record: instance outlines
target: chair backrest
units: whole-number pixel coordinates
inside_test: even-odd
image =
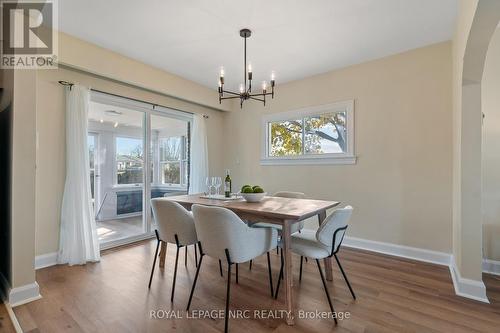
[[[193,215],[191,213],[178,203],[161,198],[153,198],[151,202],[154,217],[157,224],[157,229],[161,240],[170,243],[176,243],[175,236],[176,234],[180,245],[189,245],[197,243],[197,238]]]
[[[279,191],[273,194],[274,197],[291,198],[300,199],[304,199],[306,198],[305,194],[301,192],[285,191]],[[294,233],[303,229],[304,227],[305,221],[301,221],[298,223],[296,223],[292,225],[292,233]]]
[[[336,252],[341,244],[344,235],[349,221],[353,211],[353,209],[351,206],[347,206],[336,210],[330,215],[326,219],[317,230],[316,235],[317,240],[324,245],[332,249],[332,253]]]
[[[262,251],[268,251],[269,244],[276,239],[276,231],[272,230],[274,233],[267,232],[262,228],[251,228],[245,223],[232,211],[222,207],[218,207],[198,205],[193,205],[192,208],[198,238],[201,244],[203,253],[211,257],[226,260],[226,256],[225,249],[228,249],[231,261],[235,263],[246,261],[262,253]],[[264,239],[267,234],[271,235],[271,239]]]
[[[293,198],[301,199],[305,199],[305,194],[301,192],[283,191],[279,191],[273,194],[274,197]]]

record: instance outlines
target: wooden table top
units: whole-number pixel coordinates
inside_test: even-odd
[[[177,202],[185,206],[190,206],[193,204],[198,204],[212,206],[217,206],[227,208],[237,213],[244,213],[263,216],[275,219],[300,221],[319,214],[319,213],[336,206],[340,203],[336,201],[331,201],[304,199],[273,197],[266,196],[261,202],[255,203],[250,203],[243,200],[227,200],[229,201],[201,198],[202,193],[189,195],[173,196],[166,197],[163,199]]]

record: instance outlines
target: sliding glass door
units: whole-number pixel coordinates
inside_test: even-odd
[[[90,163],[90,175],[97,229],[102,249],[146,238],[152,236],[150,198],[187,193],[188,166],[188,132],[190,117],[180,112],[168,109],[158,109],[149,104],[99,93],[93,93],[89,113],[89,133],[88,140]]]

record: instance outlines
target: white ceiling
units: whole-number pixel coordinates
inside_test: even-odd
[[[298,79],[430,44],[451,39],[457,8],[457,0],[251,0],[197,0],[140,0],[65,0],[59,2],[59,26],[62,31],[101,46],[215,89],[220,65],[224,66],[226,74],[226,83],[235,89],[242,80],[243,72],[243,41],[239,34],[240,28],[249,28],[254,32],[248,42],[248,57],[252,64],[256,85],[269,78],[270,70],[276,71],[277,83]]]

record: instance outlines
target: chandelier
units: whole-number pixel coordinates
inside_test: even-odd
[[[270,87],[271,91],[268,93],[268,83],[265,81],[262,82],[262,92],[258,93],[252,93],[252,69],[251,64],[247,65],[247,52],[246,48],[247,40],[251,35],[251,31],[247,29],[240,30],[240,35],[244,40],[244,83],[239,85],[239,92],[235,92],[224,89],[224,68],[221,66],[219,81],[218,94],[219,92],[219,103],[227,99],[240,99],[240,109],[243,105],[243,102],[250,99],[262,102],[265,107],[266,101],[266,96],[271,95],[271,98],[274,98],[275,75],[273,71],[271,74]],[[230,96],[225,96],[226,94]]]

